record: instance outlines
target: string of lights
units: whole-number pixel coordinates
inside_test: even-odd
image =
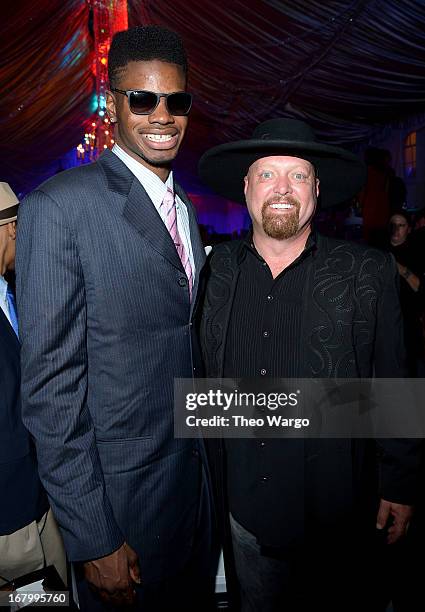
[[[108,85],[108,67],[107,58],[113,35],[118,31],[127,29],[128,25],[127,6],[127,0],[86,0],[93,15],[94,43],[94,57],[92,69],[96,85],[96,92],[94,102],[95,112],[84,124],[85,131],[83,141],[77,145],[77,158],[83,163],[95,160],[104,149],[112,147],[114,143],[113,130],[106,113],[106,93]]]

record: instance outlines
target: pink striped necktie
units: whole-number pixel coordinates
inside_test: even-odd
[[[187,253],[178,231],[175,198],[173,190],[168,187],[160,207],[167,228],[174,243],[183,267],[188,279],[188,282],[190,299],[192,299],[193,277],[193,270]]]

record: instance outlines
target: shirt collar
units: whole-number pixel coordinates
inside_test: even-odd
[[[153,172],[145,166],[133,158],[117,144],[115,143],[111,151],[118,156],[140,182],[157,209],[159,209],[168,188],[174,191],[173,173],[171,170],[165,183]]]
[[[317,249],[317,232],[313,225],[309,235],[307,239],[306,244],[303,251],[297,259],[303,257],[307,254],[311,252],[315,252]],[[251,227],[250,232],[246,236],[243,241],[244,245],[244,249],[247,249],[254,253],[258,258],[263,259],[256,249],[253,240],[253,232]]]
[[[7,300],[7,292],[8,284],[4,278],[4,277],[0,275],[0,299],[4,302],[8,301]]]

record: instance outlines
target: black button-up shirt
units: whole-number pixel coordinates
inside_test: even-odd
[[[251,238],[247,239],[234,298],[227,336],[224,365],[224,376],[231,378],[275,377],[290,378],[300,376],[302,306],[309,264],[316,248],[315,235],[311,234],[301,255],[274,279],[267,264],[255,249]],[[276,520],[285,520],[284,505],[293,502],[288,498],[288,482],[284,475],[303,459],[303,440],[262,440],[240,439],[226,441],[228,495],[230,510],[237,521],[257,536],[258,540],[266,545],[274,545],[272,530]],[[301,498],[303,494],[303,480],[301,475],[294,483],[295,488],[289,495]]]

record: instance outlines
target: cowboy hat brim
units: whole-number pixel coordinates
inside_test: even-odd
[[[204,153],[199,162],[199,175],[202,181],[216,193],[228,199],[245,204],[244,187],[244,179],[250,166],[258,159],[269,156],[294,156],[311,162],[316,168],[320,182],[321,207],[326,208],[350,199],[360,191],[366,180],[366,166],[357,156],[341,148],[314,142],[303,142],[278,139],[252,139],[223,144],[216,146]]]

